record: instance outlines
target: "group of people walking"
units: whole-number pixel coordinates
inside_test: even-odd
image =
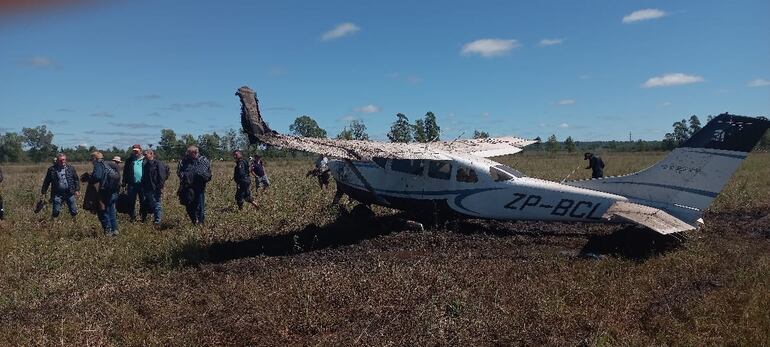
[[[166,163],[156,158],[155,152],[151,149],[144,149],[137,143],[131,147],[131,154],[120,170],[122,162],[120,156],[107,161],[99,151],[91,153],[90,160],[93,166],[91,171],[79,176],[74,166],[68,163],[66,154],[62,153],[57,154],[54,164],[47,169],[40,193],[40,201],[45,201],[46,194],[51,204],[51,218],[58,218],[65,206],[73,220],[78,214],[78,200],[81,195],[81,184],[87,186],[83,195],[83,208],[96,214],[106,235],[111,236],[118,236],[117,212],[128,213],[131,223],[137,222],[137,216],[142,223],[146,222],[149,214],[153,214],[152,223],[160,229],[163,216],[162,197],[166,182],[170,175],[170,170]],[[210,161],[202,155],[197,146],[189,146],[178,165],[176,173],[179,179],[177,194],[180,203],[185,206],[186,212],[191,222],[196,225],[205,223],[205,193],[207,184],[212,178]],[[257,187],[267,191],[270,184],[262,159],[258,156],[251,158],[245,158],[240,150],[235,150],[233,154],[235,165],[233,177],[237,187],[235,197],[239,210],[246,201],[257,209],[258,206],[251,195],[251,175],[254,175]],[[0,195],[0,219],[5,218],[1,195]],[[3,179],[3,173],[0,168],[0,184]]]

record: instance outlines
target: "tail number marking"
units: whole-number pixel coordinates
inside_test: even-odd
[[[514,193],[515,199],[505,205],[503,208],[523,211],[527,208],[541,208],[550,209],[550,214],[556,216],[568,216],[574,218],[581,218],[597,220],[601,218],[594,215],[602,203],[594,203],[590,201],[577,201],[569,199],[561,199],[555,206],[546,204],[541,204],[542,197],[538,195],[531,195],[519,193]]]

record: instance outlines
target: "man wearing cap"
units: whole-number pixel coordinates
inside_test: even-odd
[[[127,188],[127,193],[129,200],[130,207],[129,214],[131,223],[136,221],[136,201],[138,196],[140,205],[144,204],[144,198],[142,190],[142,177],[144,160],[141,145],[135,143],[131,148],[132,155],[127,160],[123,169],[122,182],[122,186]]]

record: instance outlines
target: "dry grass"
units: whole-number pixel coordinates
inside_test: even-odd
[[[80,345],[347,345],[351,344],[384,345],[553,344],[564,345],[770,345],[770,217],[761,218],[770,212],[770,154],[752,154],[707,215],[707,227],[680,246],[637,229],[579,224],[468,221],[453,230],[408,231],[387,210],[377,210],[379,222],[366,225],[336,220],[339,211],[328,206],[332,193],[318,191],[314,181],[303,178],[310,161],[268,161],[273,190],[260,198],[261,210],[238,213],[232,197],[231,164],[218,164],[207,198],[207,227],[190,227],[170,188],[165,193],[165,231],[120,219],[121,236],[112,240],[102,236],[95,216],[83,214],[75,223],[65,218],[56,222],[30,212],[45,167],[41,166],[6,166],[7,180],[2,184],[10,219],[0,229],[0,345],[57,344]],[[533,176],[560,180],[582,163],[578,155],[551,157],[527,155],[502,160]],[[652,164],[665,154],[610,154],[604,155],[608,174],[626,173]],[[570,178],[585,178],[587,170],[577,170]]]

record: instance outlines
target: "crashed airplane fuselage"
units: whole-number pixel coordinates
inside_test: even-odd
[[[311,152],[331,157],[329,167],[340,191],[363,204],[375,204],[407,211],[419,215],[450,214],[472,218],[619,223],[636,223],[663,234],[668,234],[695,229],[704,212],[770,124],[767,120],[724,114],[718,116],[662,161],[643,171],[625,176],[560,183],[527,177],[518,171],[489,159],[495,156],[515,154],[534,141],[511,137],[427,143],[390,143],[310,138],[283,135],[271,130],[260,114],[255,93],[249,87],[241,87],[237,92],[242,104],[241,117],[243,127],[252,142]]]

